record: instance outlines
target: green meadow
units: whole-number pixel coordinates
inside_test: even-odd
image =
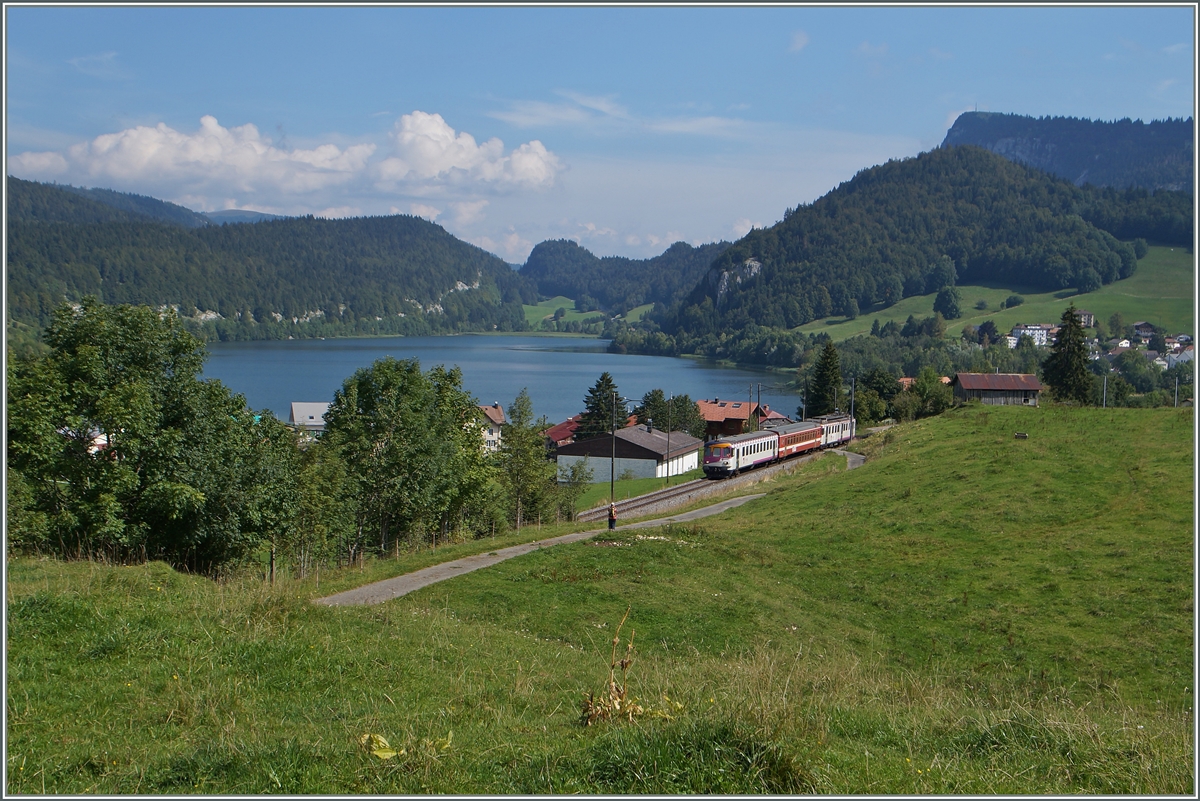
[[[1106,323],[1111,314],[1119,311],[1128,323],[1145,320],[1164,327],[1171,333],[1194,333],[1193,307],[1195,264],[1194,256],[1181,248],[1151,246],[1132,277],[1105,286],[1092,293],[1078,294],[1072,289],[1048,292],[1015,286],[960,285],[962,317],[948,323],[947,334],[958,336],[965,325],[979,325],[991,318],[1001,332],[1008,332],[1017,323],[1058,322],[1069,304],[1091,311]],[[935,294],[905,298],[892,306],[877,311],[866,310],[853,320],[840,317],[817,320],[794,329],[806,333],[826,332],[836,341],[869,333],[875,319],[882,325],[891,320],[903,325],[909,315],[919,318],[932,316]],[[1020,294],[1026,301],[1019,306],[1001,310],[999,305],[1012,294]],[[980,299],[987,303],[987,310],[977,310],[975,306]]]
[[[1190,794],[1194,792],[1193,421],[1191,410],[972,407],[896,427],[860,443],[868,462],[852,472],[832,453],[754,488],[767,496],[696,524],[604,533],[596,540],[537,551],[370,608],[325,608],[309,601],[338,589],[517,540],[510,536],[415,554],[270,586],[251,573],[220,582],[179,573],[160,563],[126,567],[22,557],[8,559],[7,793],[465,793]],[[633,661],[625,676],[633,718],[580,725],[584,693],[604,694],[615,639]],[[569,529],[544,526],[542,537]]]
[[[562,318],[565,322],[578,321],[599,317],[607,319],[606,313],[598,310],[587,312],[578,312],[574,310],[575,300],[564,296],[557,296],[550,299],[541,301],[536,305],[524,305],[525,318],[528,324],[535,327],[542,321],[551,319],[558,308],[562,308],[566,310]],[[629,310],[623,317],[630,322],[640,321],[645,314],[653,308],[653,304],[644,304]]]

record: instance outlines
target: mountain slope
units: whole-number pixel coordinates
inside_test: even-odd
[[[245,338],[362,333],[427,333],[450,330],[521,329],[525,323],[520,303],[537,299],[534,287],[500,259],[449,234],[439,226],[415,217],[399,216],[335,220],[287,218],[250,225],[214,225],[193,229],[136,218],[58,187],[9,179],[10,211],[8,238],[8,311],[12,320],[42,326],[59,303],[93,293],[105,302],[179,306],[183,316],[212,321],[221,337]]]
[[[727,242],[710,243],[696,247],[679,241],[658,256],[640,260],[621,257],[598,257],[571,240],[552,240],[540,243],[533,249],[521,270],[522,275],[536,282],[539,294],[547,296],[562,295],[573,298],[589,297],[606,309],[622,312],[645,303],[660,303],[667,305],[682,299],[699,281],[715,258],[731,245]]]
[[[1135,237],[1161,230],[1181,244],[1190,244],[1192,199],[1182,193],[1084,189],[973,146],[947,147],[866,170],[808,206],[788,210],[783,221],[767,229],[753,231],[719,256],[685,303],[656,319],[669,334],[681,330],[693,335],[738,330],[750,324],[786,329],[833,314],[846,314],[878,304],[889,305],[903,297],[935,291],[951,280],[942,257],[949,257],[959,278],[980,283],[992,280],[1051,289],[1077,286],[1082,280],[1104,285],[1132,273],[1136,266],[1135,250],[1096,224],[1122,231],[1124,236]]]
[[[1110,122],[1063,117],[1035,117],[982,112],[968,112],[959,116],[947,133],[943,145],[975,144],[1019,163],[1039,168],[1079,185],[1086,183],[1119,188],[1137,187],[1152,190],[1193,191],[1193,118],[1143,122],[1126,119]]]

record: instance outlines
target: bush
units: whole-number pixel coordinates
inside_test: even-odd
[[[1004,308],[1012,308],[1023,304],[1025,299],[1020,294],[1011,294],[1004,302]]]

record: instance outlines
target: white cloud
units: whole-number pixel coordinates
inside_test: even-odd
[[[519,235],[516,231],[511,230],[496,240],[486,235],[470,241],[488,251],[499,255],[512,263],[519,263],[524,261],[533,247],[534,242]]]
[[[361,208],[353,206],[337,206],[328,208],[313,213],[315,217],[329,219],[336,219],[362,216],[363,213]]]
[[[756,228],[762,228],[765,226],[760,222],[753,222],[748,218],[743,217],[737,219],[733,224],[731,230],[733,231],[735,238],[739,239],[743,237],[752,230]]]
[[[1174,54],[1186,51],[1191,46],[1185,42],[1181,42],[1163,48],[1163,52],[1170,54]]]
[[[712,116],[703,117],[684,117],[658,120],[648,123],[646,127],[652,131],[663,133],[671,133],[692,134],[729,137],[742,135],[750,126],[746,121],[735,118]]]
[[[419,110],[401,117],[390,134],[394,145],[393,155],[377,165],[378,178],[385,184],[401,181],[420,182],[466,181],[503,185],[517,185],[535,188],[552,186],[556,175],[563,167],[562,162],[537,139],[520,146],[509,155],[505,155],[503,142],[496,137],[480,144],[468,132],[457,132],[438,114],[430,114]]]
[[[455,214],[455,223],[459,225],[467,225],[482,219],[484,208],[489,205],[489,201],[485,200],[477,200],[475,201],[469,201],[457,202],[450,204]]]
[[[222,127],[214,117],[205,115],[197,132],[184,134],[161,123],[154,127],[138,126],[71,146],[66,153],[23,153],[10,160],[10,167],[34,178],[66,173],[75,178],[154,188],[185,185],[193,195],[199,188],[210,188],[223,195],[232,190],[242,193],[268,189],[286,192],[308,192],[344,183],[363,170],[376,145],[357,144],[343,149],[327,143],[310,150],[298,149],[287,151],[276,148],[251,124],[230,128]]]
[[[1153,96],[1160,97],[1168,89],[1177,82],[1175,79],[1166,79],[1161,81],[1157,84],[1152,92]]]
[[[386,208],[379,195],[394,201],[433,197],[467,199],[463,220],[474,220],[486,202],[471,199],[482,191],[542,190],[553,186],[564,166],[560,158],[535,139],[506,152],[502,141],[494,138],[480,144],[468,133],[455,131],[439,115],[417,111],[400,117],[391,135],[392,147],[383,159],[376,157],[378,146],[371,142],[330,143],[341,138],[334,134],[307,147],[289,147],[261,134],[254,124],[224,128],[212,115],[202,117],[197,131],[179,131],[163,123],[136,125],[86,141],[51,149],[31,149],[8,159],[9,171],[20,178],[56,180],[154,195],[166,199],[186,197],[193,208],[207,208],[288,205],[283,214],[305,214],[322,208],[338,216],[363,207],[364,198],[374,195],[373,208]]]
[[[410,207],[410,214],[429,220],[433,223],[442,212],[442,210],[426,204],[418,203],[413,203]],[[392,213],[400,213],[396,207],[392,207]]]
[[[626,109],[615,102],[615,95],[603,96],[591,96],[569,91],[563,91],[558,93],[573,101],[583,108],[594,110],[608,116],[623,118],[629,118],[630,114]]]
[[[133,77],[118,64],[116,59],[118,54],[114,51],[109,51],[98,55],[83,56],[70,59],[67,62],[81,72],[89,76],[106,80],[118,80]]]
[[[810,40],[809,36],[804,30],[798,30],[792,33],[790,48],[790,52],[798,52],[804,49]]]
[[[559,95],[566,98],[567,102],[552,103],[541,101],[513,101],[507,110],[488,112],[490,116],[520,128],[567,125],[585,128],[589,133],[606,132],[641,134],[647,131],[666,134],[690,134],[723,137],[745,136],[752,128],[751,124],[739,118],[712,116],[640,116],[633,114],[615,101],[615,96],[594,96],[568,91],[558,91]],[[749,105],[741,104],[731,108],[744,110]],[[688,107],[696,107],[701,104],[693,102],[684,105]],[[541,145],[535,140],[531,145]]]
[[[950,52],[944,51],[936,47],[931,47],[928,51],[929,55],[936,60],[950,60],[954,58],[954,54]]]
[[[58,153],[52,152],[27,152],[16,155],[8,160],[9,171],[18,176],[24,175],[34,177],[52,177],[60,175],[67,171],[69,166],[66,159]]]

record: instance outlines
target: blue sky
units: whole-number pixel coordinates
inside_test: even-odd
[[[247,208],[283,214],[353,215],[411,213],[435,220],[456,235],[518,264],[542,239],[572,238],[599,255],[651,256],[675,241],[704,242],[733,238],[780,219],[787,207],[812,201],[865,167],[935,148],[958,113],[970,109],[1103,119],[1194,116],[1195,24],[1192,7],[1025,7],[503,8],[6,7],[6,12],[6,156],[9,175],[154,195],[199,210]]]

